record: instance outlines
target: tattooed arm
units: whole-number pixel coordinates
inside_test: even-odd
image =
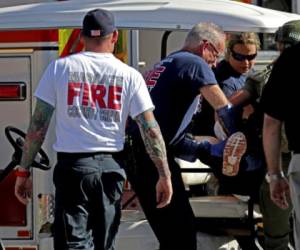
[[[136,117],[135,119],[139,127],[145,146],[147,152],[157,168],[159,174],[159,178],[158,182],[156,186],[157,200],[158,204],[157,207],[160,208],[165,206],[170,203],[172,192],[171,175],[168,164],[165,144],[158,124],[155,119],[152,111],[146,111]]]
[[[37,99],[36,107],[29,126],[26,137],[25,142],[23,149],[22,159],[20,164],[22,168],[28,169],[34,160],[37,154],[40,149],[45,137],[54,109],[54,107],[47,103],[39,99]]]
[[[37,99],[36,107],[29,126],[25,140],[20,166],[18,166],[18,172],[24,172],[24,176],[18,176],[16,180],[15,187],[15,194],[18,199],[24,204],[28,202],[31,197],[32,191],[32,186],[31,179],[26,173],[34,160],[37,154],[40,149],[45,137],[54,109],[54,107],[47,103],[39,99]]]
[[[139,127],[147,152],[157,168],[160,176],[165,177],[170,175],[167,159],[165,144],[163,139],[161,133],[159,126],[154,117],[153,113],[150,111],[146,111],[136,117],[136,121]]]

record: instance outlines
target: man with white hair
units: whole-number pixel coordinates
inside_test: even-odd
[[[237,159],[241,158],[246,143],[242,134],[235,134],[236,130],[233,117],[234,113],[229,102],[218,85],[211,67],[216,65],[218,59],[224,51],[225,43],[225,35],[219,26],[212,23],[201,23],[194,26],[189,32],[181,49],[172,53],[155,65],[153,70],[146,77],[146,82],[150,90],[150,94],[155,107],[154,113],[159,125],[166,144],[170,169],[172,174],[173,196],[170,204],[161,210],[156,209],[155,194],[152,190],[158,175],[152,171],[153,164],[145,153],[137,128],[130,126],[131,134],[133,141],[133,147],[136,157],[136,169],[127,172],[129,180],[138,197],[147,218],[160,244],[160,250],[196,250],[196,239],[195,218],[182,180],[180,168],[173,158],[184,156],[190,161],[194,161],[199,156],[197,151],[203,146],[192,140],[184,133],[191,120],[193,113],[197,109],[200,95],[207,99],[210,104],[214,107],[227,132],[231,134],[226,145],[238,142]],[[237,169],[239,160],[231,165],[225,159],[224,171],[234,175]],[[211,151],[219,150],[212,147]]]

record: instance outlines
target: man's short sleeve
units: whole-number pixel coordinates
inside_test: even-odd
[[[55,80],[56,82],[54,69],[55,67],[55,62],[52,62],[47,68],[43,74],[43,75],[39,83],[34,95],[40,99],[46,102],[52,106],[55,107],[56,100],[55,85]]]
[[[132,118],[134,118],[138,115],[147,110],[153,110],[154,108],[150,95],[145,82],[141,74],[137,73],[135,77],[134,78],[136,89],[135,87],[134,92],[132,96],[132,101],[131,99],[129,113]]]
[[[217,83],[214,73],[212,70],[205,61],[201,58],[196,58],[199,59],[192,64],[186,66],[189,67],[187,71],[188,77],[191,81],[196,91],[199,91],[199,89],[207,85],[216,85]]]
[[[279,120],[283,120],[284,115],[287,111],[285,107],[285,102],[282,100],[286,100],[287,96],[286,95],[286,91],[288,88],[286,85],[287,82],[291,80],[288,77],[290,70],[288,66],[289,64],[287,60],[287,56],[283,51],[283,53],[274,64],[273,68],[267,83],[264,88],[262,93],[261,102],[262,107],[264,112],[269,115]]]

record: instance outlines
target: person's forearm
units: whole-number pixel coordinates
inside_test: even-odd
[[[23,152],[20,164],[21,168],[29,168],[34,160],[36,155],[40,149],[45,137],[54,109],[52,106],[43,101],[38,99],[37,101],[35,110],[30,122],[23,148]]]
[[[203,96],[209,103],[214,109],[214,110],[218,110],[218,109],[228,105],[229,103],[228,99],[220,88],[219,85],[215,84],[216,85],[207,85],[201,88],[200,91]]]
[[[229,102],[230,100],[231,104],[237,106],[237,105],[244,106],[249,103],[250,99],[251,99],[251,95],[248,91],[244,89],[237,90],[234,94],[229,97]]]
[[[271,117],[265,114],[264,118],[263,135],[263,141],[264,151],[266,159],[269,174],[276,174],[280,172],[281,170],[281,163],[280,159],[281,155],[280,147],[281,143],[281,127],[282,123],[278,120]]]
[[[160,176],[163,177],[169,177],[170,173],[168,165],[166,149],[165,145],[159,126],[156,121],[154,117],[152,112],[147,111],[139,115],[135,119],[138,124],[145,146],[147,152],[157,168]]]

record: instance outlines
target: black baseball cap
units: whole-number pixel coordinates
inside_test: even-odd
[[[83,21],[82,33],[86,36],[89,37],[103,37],[111,33],[116,30],[114,19],[112,12],[102,9],[95,9],[88,12],[87,13],[84,18]]]

